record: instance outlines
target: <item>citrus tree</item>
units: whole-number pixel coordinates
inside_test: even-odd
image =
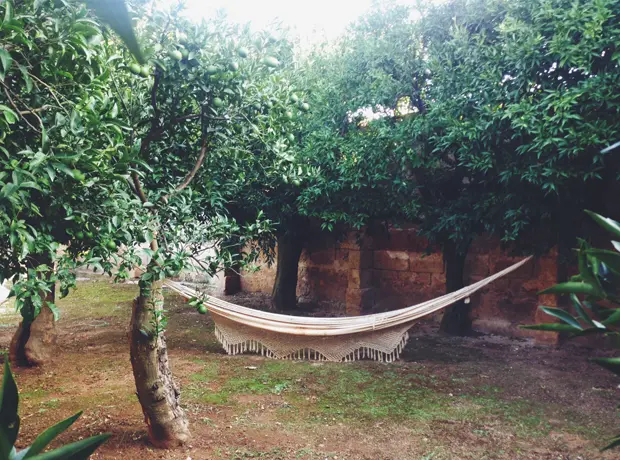
[[[138,394],[153,445],[169,448],[184,443],[189,437],[188,421],[180,404],[180,392],[170,372],[164,332],[166,321],[162,292],[163,280],[189,268],[212,274],[221,269],[251,261],[257,253],[251,249],[270,229],[269,221],[257,210],[237,221],[232,217],[230,200],[245,182],[246,162],[252,162],[273,169],[272,158],[284,170],[287,162],[285,123],[290,117],[284,104],[274,104],[286,83],[278,74],[281,61],[287,59],[287,49],[267,33],[253,33],[246,27],[230,24],[220,17],[197,25],[184,18],[178,8],[169,9],[150,5],[138,10],[142,19],[136,29],[146,62],[140,65],[122,46],[108,60],[111,71],[111,86],[116,93],[120,116],[126,125],[126,152],[114,160],[114,166],[127,180],[123,189],[131,195],[119,194],[109,197],[121,209],[129,209],[112,220],[111,227],[124,247],[120,272],[113,267],[100,265],[100,257],[92,250],[85,255],[90,264],[114,275],[135,266],[142,268],[139,295],[133,305],[130,329],[130,355]],[[247,249],[241,253],[228,247],[230,241]],[[207,311],[199,298],[191,303],[202,312]],[[123,240],[126,231],[133,240]]]
[[[4,19],[0,27],[0,125],[0,279],[13,278],[13,294],[23,319],[11,343],[11,358],[19,364],[41,364],[51,356],[54,337],[53,320],[57,313],[53,303],[56,282],[60,283],[61,295],[66,295],[74,281],[74,269],[83,250],[93,248],[106,260],[117,248],[99,229],[118,211],[106,203],[111,185],[118,179],[112,160],[123,146],[122,125],[117,117],[118,107],[110,93],[103,31],[92,18],[84,5],[47,2],[9,2],[2,5]]]
[[[617,65],[620,55],[615,51],[619,24],[613,12],[618,10],[618,1],[513,1],[482,0],[475,2],[456,1],[428,10],[419,24],[431,80],[425,91],[426,115],[412,120],[411,132],[418,147],[416,155],[424,159],[418,178],[428,185],[420,188],[423,202],[422,232],[442,245],[446,258],[449,291],[462,287],[464,262],[469,244],[475,236],[483,232],[493,233],[527,251],[540,250],[558,244],[561,253],[569,255],[581,218],[578,208],[606,206],[591,193],[614,185],[616,160],[600,151],[617,137],[620,130]],[[461,303],[446,309],[441,329],[455,333],[467,332],[470,326],[469,305]]]

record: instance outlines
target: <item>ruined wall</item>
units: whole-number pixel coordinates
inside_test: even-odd
[[[343,242],[337,243],[326,241],[319,247],[312,247],[305,251],[300,264],[298,290],[299,300],[328,304],[335,312],[356,315],[395,310],[445,294],[445,273],[442,254],[432,247],[411,228],[391,230],[389,234],[372,238],[366,237],[359,245],[353,233]],[[471,299],[473,324],[476,330],[514,336],[534,336],[540,341],[556,341],[555,335],[518,329],[518,325],[552,320],[539,317],[538,304],[543,303],[551,306],[555,305],[555,296],[538,297],[536,292],[555,283],[557,270],[555,253],[532,262],[475,294]],[[499,242],[492,238],[481,238],[472,245],[466,264],[466,284],[476,282],[519,261],[520,257],[511,257],[501,250]],[[270,293],[275,279],[275,267],[265,268],[258,272],[242,275],[241,286],[244,291]]]

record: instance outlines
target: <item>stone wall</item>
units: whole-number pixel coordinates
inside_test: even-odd
[[[330,309],[350,315],[366,314],[402,308],[445,294],[445,272],[442,254],[417,235],[414,228],[392,229],[388,234],[372,238],[366,237],[360,243],[352,233],[347,240],[337,243],[326,241],[320,246],[306,249],[300,262],[298,292],[299,300],[329,305]],[[535,337],[538,341],[553,342],[557,340],[555,334],[542,333],[518,329],[519,324],[530,324],[542,321],[550,322],[552,317],[541,318],[537,307],[541,303],[551,306],[556,304],[555,296],[538,297],[536,292],[555,283],[557,268],[555,253],[534,261],[480,291],[471,298],[473,326],[476,330],[514,336]],[[519,261],[521,257],[512,257],[500,249],[499,241],[492,238],[481,238],[472,245],[466,264],[466,284],[476,282]],[[275,267],[265,267],[255,273],[244,273],[241,280],[241,290],[270,294],[275,277]],[[440,319],[440,313],[434,319]]]

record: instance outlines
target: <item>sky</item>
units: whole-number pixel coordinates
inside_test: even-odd
[[[232,21],[244,23],[251,22],[256,29],[264,28],[277,17],[284,24],[295,28],[302,40],[316,40],[322,38],[335,38],[345,30],[346,26],[360,16],[371,7],[372,0],[226,0],[185,0],[188,16],[196,19],[213,15],[216,10],[223,9],[227,11],[229,17]],[[398,3],[407,4],[412,4],[413,0],[399,0]]]

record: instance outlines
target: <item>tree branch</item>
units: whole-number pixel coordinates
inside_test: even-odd
[[[203,138],[202,146],[199,155],[195,164],[191,171],[187,175],[181,184],[180,184],[175,188],[174,193],[180,192],[188,186],[194,178],[197,173],[202,165],[204,161],[206,155],[207,147],[206,139]],[[166,203],[170,195],[171,194],[167,194],[160,199]]]

